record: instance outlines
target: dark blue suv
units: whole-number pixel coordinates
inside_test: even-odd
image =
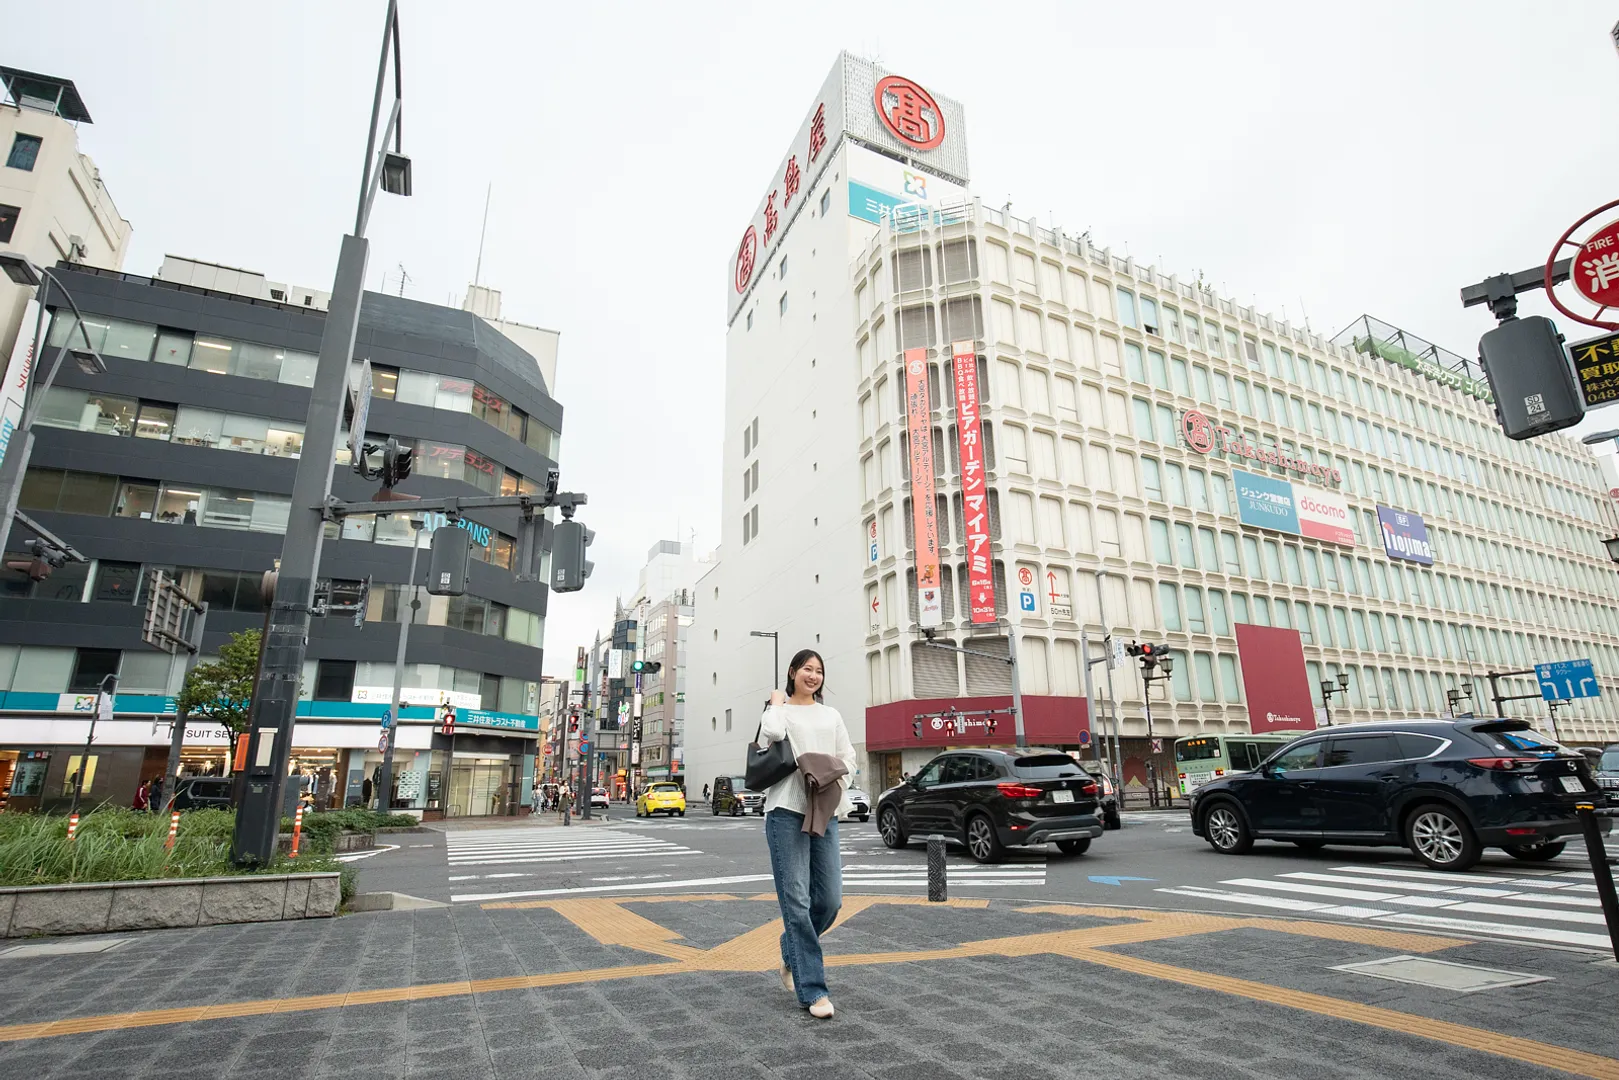
[[[1191,803],[1192,828],[1221,854],[1247,853],[1255,839],[1280,839],[1310,850],[1328,844],[1406,846],[1431,868],[1463,871],[1477,862],[1484,847],[1497,845],[1524,862],[1554,859],[1566,846],[1560,838],[1580,831],[1575,805],[1602,799],[1586,758],[1535,732],[1525,720],[1465,718],[1368,723],[1319,729],[1276,751],[1254,771],[1222,778],[1198,788]]]

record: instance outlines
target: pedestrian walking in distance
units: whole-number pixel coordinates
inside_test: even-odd
[[[710,790],[709,785],[705,783],[702,790],[703,794],[703,799],[705,802],[709,800],[710,796]]]
[[[839,711],[823,703],[824,662],[816,651],[805,649],[793,656],[787,672],[786,690],[773,690],[762,719],[757,745],[762,749],[786,737],[796,758],[798,769],[765,791],[765,830],[782,922],[780,978],[785,989],[796,994],[798,1004],[819,1019],[832,1018],[834,1010],[828,991],[820,939],[831,927],[841,907],[841,864],[837,836],[838,818],[852,809],[845,792],[855,771],[855,751]]]

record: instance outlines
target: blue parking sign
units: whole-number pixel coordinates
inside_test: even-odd
[[[1580,659],[1535,665],[1536,678],[1540,684],[1543,700],[1558,701],[1600,696],[1600,689],[1595,678],[1591,659]]]
[[[1025,591],[1020,593],[1020,609],[1025,612],[1034,612],[1037,610],[1035,597],[1032,592]]]

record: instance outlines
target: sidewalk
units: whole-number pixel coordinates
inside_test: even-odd
[[[1609,1008],[1618,971],[1613,962],[1585,953],[1308,921],[983,900],[931,905],[914,897],[849,896],[826,945],[836,1019],[813,1021],[776,984],[778,922],[772,895],[664,896],[547,899],[313,921],[129,934],[109,952],[0,958],[0,1075],[30,1077],[342,1076],[350,1080],[403,1077],[801,1078],[954,1080],[958,1078],[1301,1077],[1619,1077],[1619,1038]],[[1546,981],[1470,994],[1334,970],[1342,965],[1402,956],[1526,974]]]

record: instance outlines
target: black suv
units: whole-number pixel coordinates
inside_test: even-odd
[[[1477,863],[1484,846],[1500,846],[1517,859],[1534,862],[1553,859],[1566,847],[1561,838],[1582,830],[1573,808],[1598,796],[1587,758],[1535,732],[1526,721],[1502,718],[1383,722],[1326,728],[1309,734],[1271,754],[1255,771],[1221,778],[1196,789],[1191,804],[1192,829],[1222,854],[1248,852],[1255,839],[1278,839],[1312,850],[1326,844],[1403,845],[1435,870],[1462,871]]]
[[[963,843],[976,862],[1000,862],[1007,847],[1056,843],[1065,854],[1081,855],[1104,830],[1098,815],[1098,785],[1069,754],[1057,750],[1030,748],[1015,752],[993,750],[953,751],[940,755],[922,767],[914,777],[880,795],[877,808],[878,825],[884,844],[891,848],[903,847],[910,839],[942,834],[948,841]]]
[[[745,789],[745,778],[741,776],[719,776],[714,779],[710,802],[712,815],[718,815],[723,813],[735,816],[750,812],[763,815],[765,800],[764,794]]]
[[[183,777],[178,781],[173,801],[173,810],[208,809],[227,809],[231,808],[232,779],[224,777]]]

